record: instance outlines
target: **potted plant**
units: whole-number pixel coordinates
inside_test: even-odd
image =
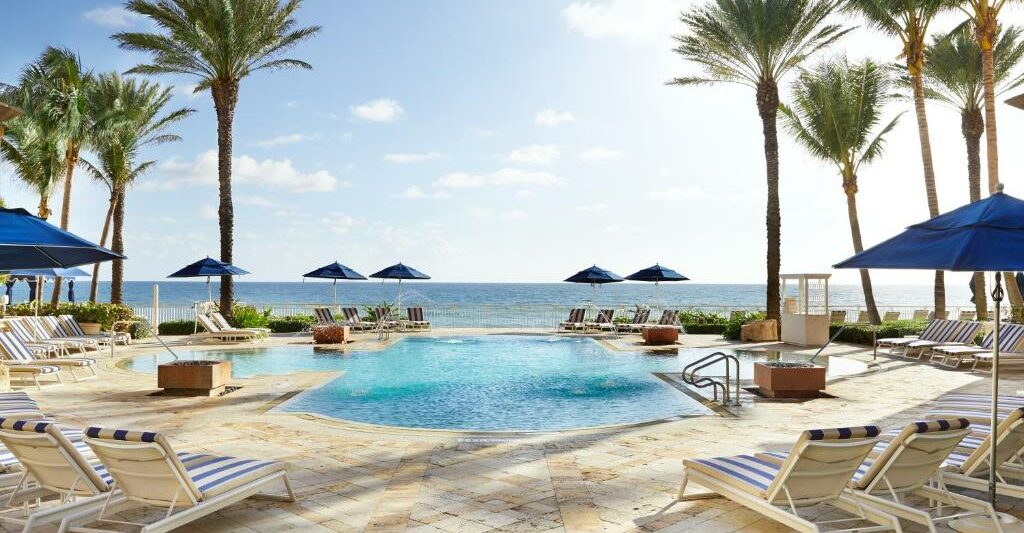
[[[185,396],[213,396],[223,392],[231,376],[231,363],[227,361],[205,360],[178,360],[158,366],[158,386],[163,389],[165,394]]]
[[[103,324],[108,321],[108,315],[107,311],[102,304],[90,303],[83,303],[69,306],[68,312],[79,324],[85,334],[92,335],[101,333]]]

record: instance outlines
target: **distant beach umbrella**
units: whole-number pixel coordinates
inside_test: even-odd
[[[33,302],[37,301],[39,294],[38,296],[37,290],[38,282],[37,278],[28,278],[29,297],[29,301]]]
[[[337,305],[337,289],[336,285],[338,280],[366,280],[366,277],[338,262],[334,262],[307,273],[303,275],[303,278],[311,278],[332,279],[334,290],[334,304]]]
[[[244,275],[249,273],[249,272],[236,266],[207,257],[187,266],[168,276],[170,278],[206,277],[208,292],[208,298],[212,302],[212,298],[211,277]]]
[[[87,277],[91,277],[90,273],[80,268],[74,267],[70,268],[47,268],[25,269],[12,270],[7,273],[14,278],[24,279],[38,277],[50,278],[50,279],[58,277],[64,278]]]
[[[995,306],[992,369],[991,428],[998,425],[1001,307],[1004,296],[1001,272],[1024,271],[1024,201],[1003,193],[1001,183],[996,193],[987,198],[961,207],[921,223],[910,226],[903,232],[879,244],[836,264],[834,268],[873,268],[995,272],[995,285],[992,294]],[[994,505],[996,494],[996,469],[989,468],[989,499]],[[990,464],[998,464],[996,441],[991,447]]]
[[[586,269],[580,271],[564,280],[565,282],[585,284],[590,284],[592,289],[592,303],[596,302],[596,286],[611,283],[622,282],[624,278],[607,270],[600,268],[595,265]]]
[[[413,268],[401,263],[397,263],[368,276],[371,278],[382,279],[398,279],[397,307],[401,306],[401,284],[402,280],[413,280],[418,279],[420,280],[431,279],[429,276]]]
[[[14,304],[13,295],[13,289],[16,282],[15,278],[8,278],[5,283],[6,287],[6,294],[9,303]]]
[[[659,264],[641,270],[625,277],[626,280],[648,282],[654,282],[656,291],[656,302],[660,307],[660,291],[659,282],[673,282],[690,280],[688,278],[671,269],[664,267]]]
[[[75,297],[74,286],[75,280],[72,278],[68,280],[68,287],[67,298],[70,303],[75,303]]]
[[[0,271],[8,271],[18,269],[51,268],[51,267],[64,268],[116,259],[125,257],[50,224],[20,208],[9,209],[0,207]]]

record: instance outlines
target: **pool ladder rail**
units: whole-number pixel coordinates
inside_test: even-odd
[[[681,377],[683,382],[696,388],[703,388],[712,387],[714,401],[719,402],[724,406],[740,406],[740,381],[739,362],[736,356],[722,352],[714,352],[695,361],[684,367]],[[725,363],[725,376],[701,376],[696,372],[721,362]],[[719,390],[723,399],[719,400]]]

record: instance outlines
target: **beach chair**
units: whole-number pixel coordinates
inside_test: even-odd
[[[815,523],[799,514],[799,508],[827,504],[854,515],[856,520],[865,520],[875,523],[875,527],[849,529],[829,531],[902,531],[897,518],[872,506],[864,505],[845,488],[876,443],[879,430],[876,426],[855,427],[804,431],[781,463],[750,455],[684,460],[684,474],[677,498],[681,501],[718,497],[724,497],[800,532],[818,533],[823,522]],[[686,494],[686,489],[691,482],[712,490],[708,493]]]
[[[965,419],[942,419],[915,422],[887,434],[893,438],[887,442],[878,443],[854,475],[849,485],[854,496],[865,504],[882,510],[888,513],[924,525],[932,532],[939,523],[976,516],[984,516],[996,523],[998,518],[992,506],[987,502],[953,493],[945,489],[939,469],[964,438],[970,435],[970,422]],[[909,506],[903,500],[912,494],[939,505],[925,509]],[[788,454],[769,452],[755,456],[781,464],[788,458]],[[952,514],[944,513],[947,508],[958,508],[964,511]]]
[[[882,317],[883,322],[892,322],[900,320],[900,312],[896,311],[888,311],[884,313],[883,318]]]
[[[887,338],[877,339],[875,345],[876,349],[883,348],[887,348],[890,355],[904,355],[908,346],[912,343],[922,341],[933,341],[941,344],[946,343],[952,338],[957,329],[958,323],[954,321],[942,320],[931,320],[919,336],[907,336],[896,338]]]
[[[639,332],[643,326],[649,320],[650,314],[650,309],[639,309],[634,313],[633,318],[629,323],[614,324],[616,333],[622,333]]]
[[[0,331],[0,349],[5,357],[5,363],[9,368],[28,366],[55,366],[68,369],[75,381],[81,381],[98,377],[95,359],[87,358],[59,358],[37,359],[32,353],[18,338],[11,333]],[[87,369],[91,374],[81,377],[75,373],[75,369]]]
[[[929,313],[928,318],[929,320],[933,320],[937,319],[942,320],[948,320],[949,315],[949,311],[947,310],[937,314],[933,311]]]
[[[994,346],[994,331],[990,331],[979,345],[942,345],[931,348],[931,356],[930,361],[938,361],[939,363],[952,368],[957,368],[965,362],[973,362],[972,370],[975,370],[980,362],[985,361],[991,362],[991,353]],[[1012,324],[1006,324],[1001,327],[1000,338],[1001,355],[1006,354],[1011,356],[1018,351],[1020,343],[1024,338],[1024,325]]]
[[[345,316],[345,320],[343,324],[348,326],[356,331],[362,331],[371,330],[377,327],[375,323],[362,320],[356,308],[351,307],[341,309]]]
[[[233,329],[227,330],[219,328],[210,318],[202,314],[197,314],[196,319],[205,331],[194,333],[190,337],[194,339],[214,339],[224,341],[245,341],[254,343],[262,339],[261,335],[252,331]]]
[[[52,338],[47,330],[39,320],[35,317],[21,317],[23,318],[9,319],[7,322],[11,327],[22,339],[31,338],[33,343],[38,344],[47,344],[56,346],[61,353],[68,355],[72,349],[84,354],[87,352],[87,342],[79,341],[64,338],[58,339]]]
[[[567,320],[559,323],[557,331],[569,331],[582,330],[585,326],[585,315],[586,311],[585,308],[574,308],[569,313]]]
[[[672,310],[664,310],[662,315],[656,324],[650,325],[645,325],[642,327],[665,326],[675,326],[681,328],[678,316],[678,311]]]
[[[866,311],[859,311],[856,323],[859,324],[868,324],[871,322],[870,313]]]
[[[132,338],[130,332],[121,332],[113,331],[92,335],[86,334],[77,321],[72,315],[59,315],[57,318],[64,331],[70,337],[95,338],[98,342],[106,344],[110,342],[127,346],[131,343]]]
[[[7,319],[0,322],[7,331],[12,334],[31,352],[33,356],[45,357],[58,357],[62,355],[68,355],[66,348],[62,343],[56,342],[36,342],[32,336],[18,320],[11,319]]]
[[[921,339],[912,342],[904,346],[904,355],[908,357],[913,357],[916,353],[917,359],[921,359],[925,355],[930,354],[932,349],[940,346],[959,345],[966,345],[974,342],[981,327],[981,323],[974,321],[963,322],[957,321],[947,321],[956,325],[948,333],[947,338],[933,339]]]
[[[223,330],[228,330],[235,329],[220,312],[215,311],[208,315],[213,322],[220,328]],[[265,338],[269,337],[271,331],[269,328],[251,327],[236,328],[245,331],[251,331]]]
[[[409,307],[407,310],[407,314],[408,320],[406,324],[410,329],[425,330],[431,329],[431,323],[425,319],[422,307]]]
[[[49,334],[50,338],[64,340],[76,341],[81,343],[86,349],[99,350],[102,344],[107,344],[99,339],[91,337],[82,337],[74,336],[65,331],[61,324],[57,316],[46,315],[48,316],[30,317],[26,317],[26,320],[36,323],[39,330],[44,331]]]
[[[314,315],[317,321],[317,325],[334,325],[338,323],[333,316],[332,311],[328,308],[318,307],[314,309]]]
[[[977,311],[969,311],[963,310],[958,312],[958,320],[963,321],[972,321],[976,319],[977,315]]]
[[[843,310],[832,310],[830,313],[830,323],[845,323],[847,311]]]
[[[927,320],[929,317],[929,311],[926,309],[918,309],[913,311],[912,320]]]
[[[375,307],[374,311],[377,321],[375,325],[375,329],[391,330],[400,327],[401,324],[397,317],[392,316],[391,309],[388,307]]]
[[[734,321],[742,319],[746,315],[746,311],[740,310],[731,310],[729,316],[729,321]]]
[[[102,470],[112,489],[104,495],[101,507],[79,507],[74,514],[66,515],[61,524],[61,531],[97,531],[84,526],[94,523],[126,524],[110,516],[132,508],[146,506],[166,509],[156,521],[148,523],[131,523],[146,532],[162,532],[185,526],[200,518],[233,504],[256,496],[280,501],[295,502],[285,463],[268,460],[246,459],[202,454],[176,453],[162,434],[91,427],[85,430],[85,440],[102,464]],[[284,488],[284,495],[264,492],[277,487]]]
[[[598,311],[595,320],[585,322],[585,330],[614,331],[615,327],[612,321],[615,312],[614,309],[602,309]]]

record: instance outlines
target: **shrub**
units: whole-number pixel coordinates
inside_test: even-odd
[[[396,320],[401,318],[398,307],[394,304],[384,302],[376,306],[372,306],[368,305],[363,307],[364,312],[366,316],[366,321],[371,322],[380,322],[376,312],[377,307],[386,308],[391,319]]]
[[[266,328],[270,319],[272,309],[260,310],[251,305],[238,305],[233,308],[233,315],[230,320],[230,324],[234,327],[239,328]]]
[[[307,315],[291,315],[293,316],[275,317],[271,317],[268,321],[267,326],[273,333],[293,333],[307,330],[315,321],[314,317]]]
[[[726,321],[723,333],[724,338],[732,340],[739,340],[740,336],[741,326],[747,323],[765,319],[765,314],[760,312],[742,312],[733,318]]]
[[[152,334],[152,327],[149,321],[143,318],[139,318],[131,324],[129,331],[133,339],[144,339],[149,338]]]
[[[678,317],[681,323],[688,326],[692,324],[697,325],[712,324],[723,325],[729,322],[727,318],[716,313],[696,310],[684,310],[678,312]]]
[[[727,324],[684,324],[684,331],[688,334],[722,334],[726,331]]]
[[[886,322],[878,326],[866,325],[848,325],[836,339],[836,341],[873,346],[874,339],[881,338],[900,337],[908,335],[919,335],[927,325],[927,321],[917,320],[898,320],[900,321]],[[830,336],[835,335],[842,325],[831,325],[830,330]]]
[[[160,335],[191,335],[195,330],[195,322],[191,320],[173,320],[171,321],[165,321],[160,323],[158,329]]]
[[[81,303],[62,303],[55,307],[47,303],[40,305],[38,315],[70,315],[81,323],[99,323],[104,330],[109,330],[115,321],[129,321],[136,320],[136,316],[131,308],[124,304],[96,303],[85,302]],[[7,307],[8,315],[25,316],[36,315],[35,307],[28,303],[15,304]],[[118,331],[130,331],[133,327],[123,324],[119,324]]]

